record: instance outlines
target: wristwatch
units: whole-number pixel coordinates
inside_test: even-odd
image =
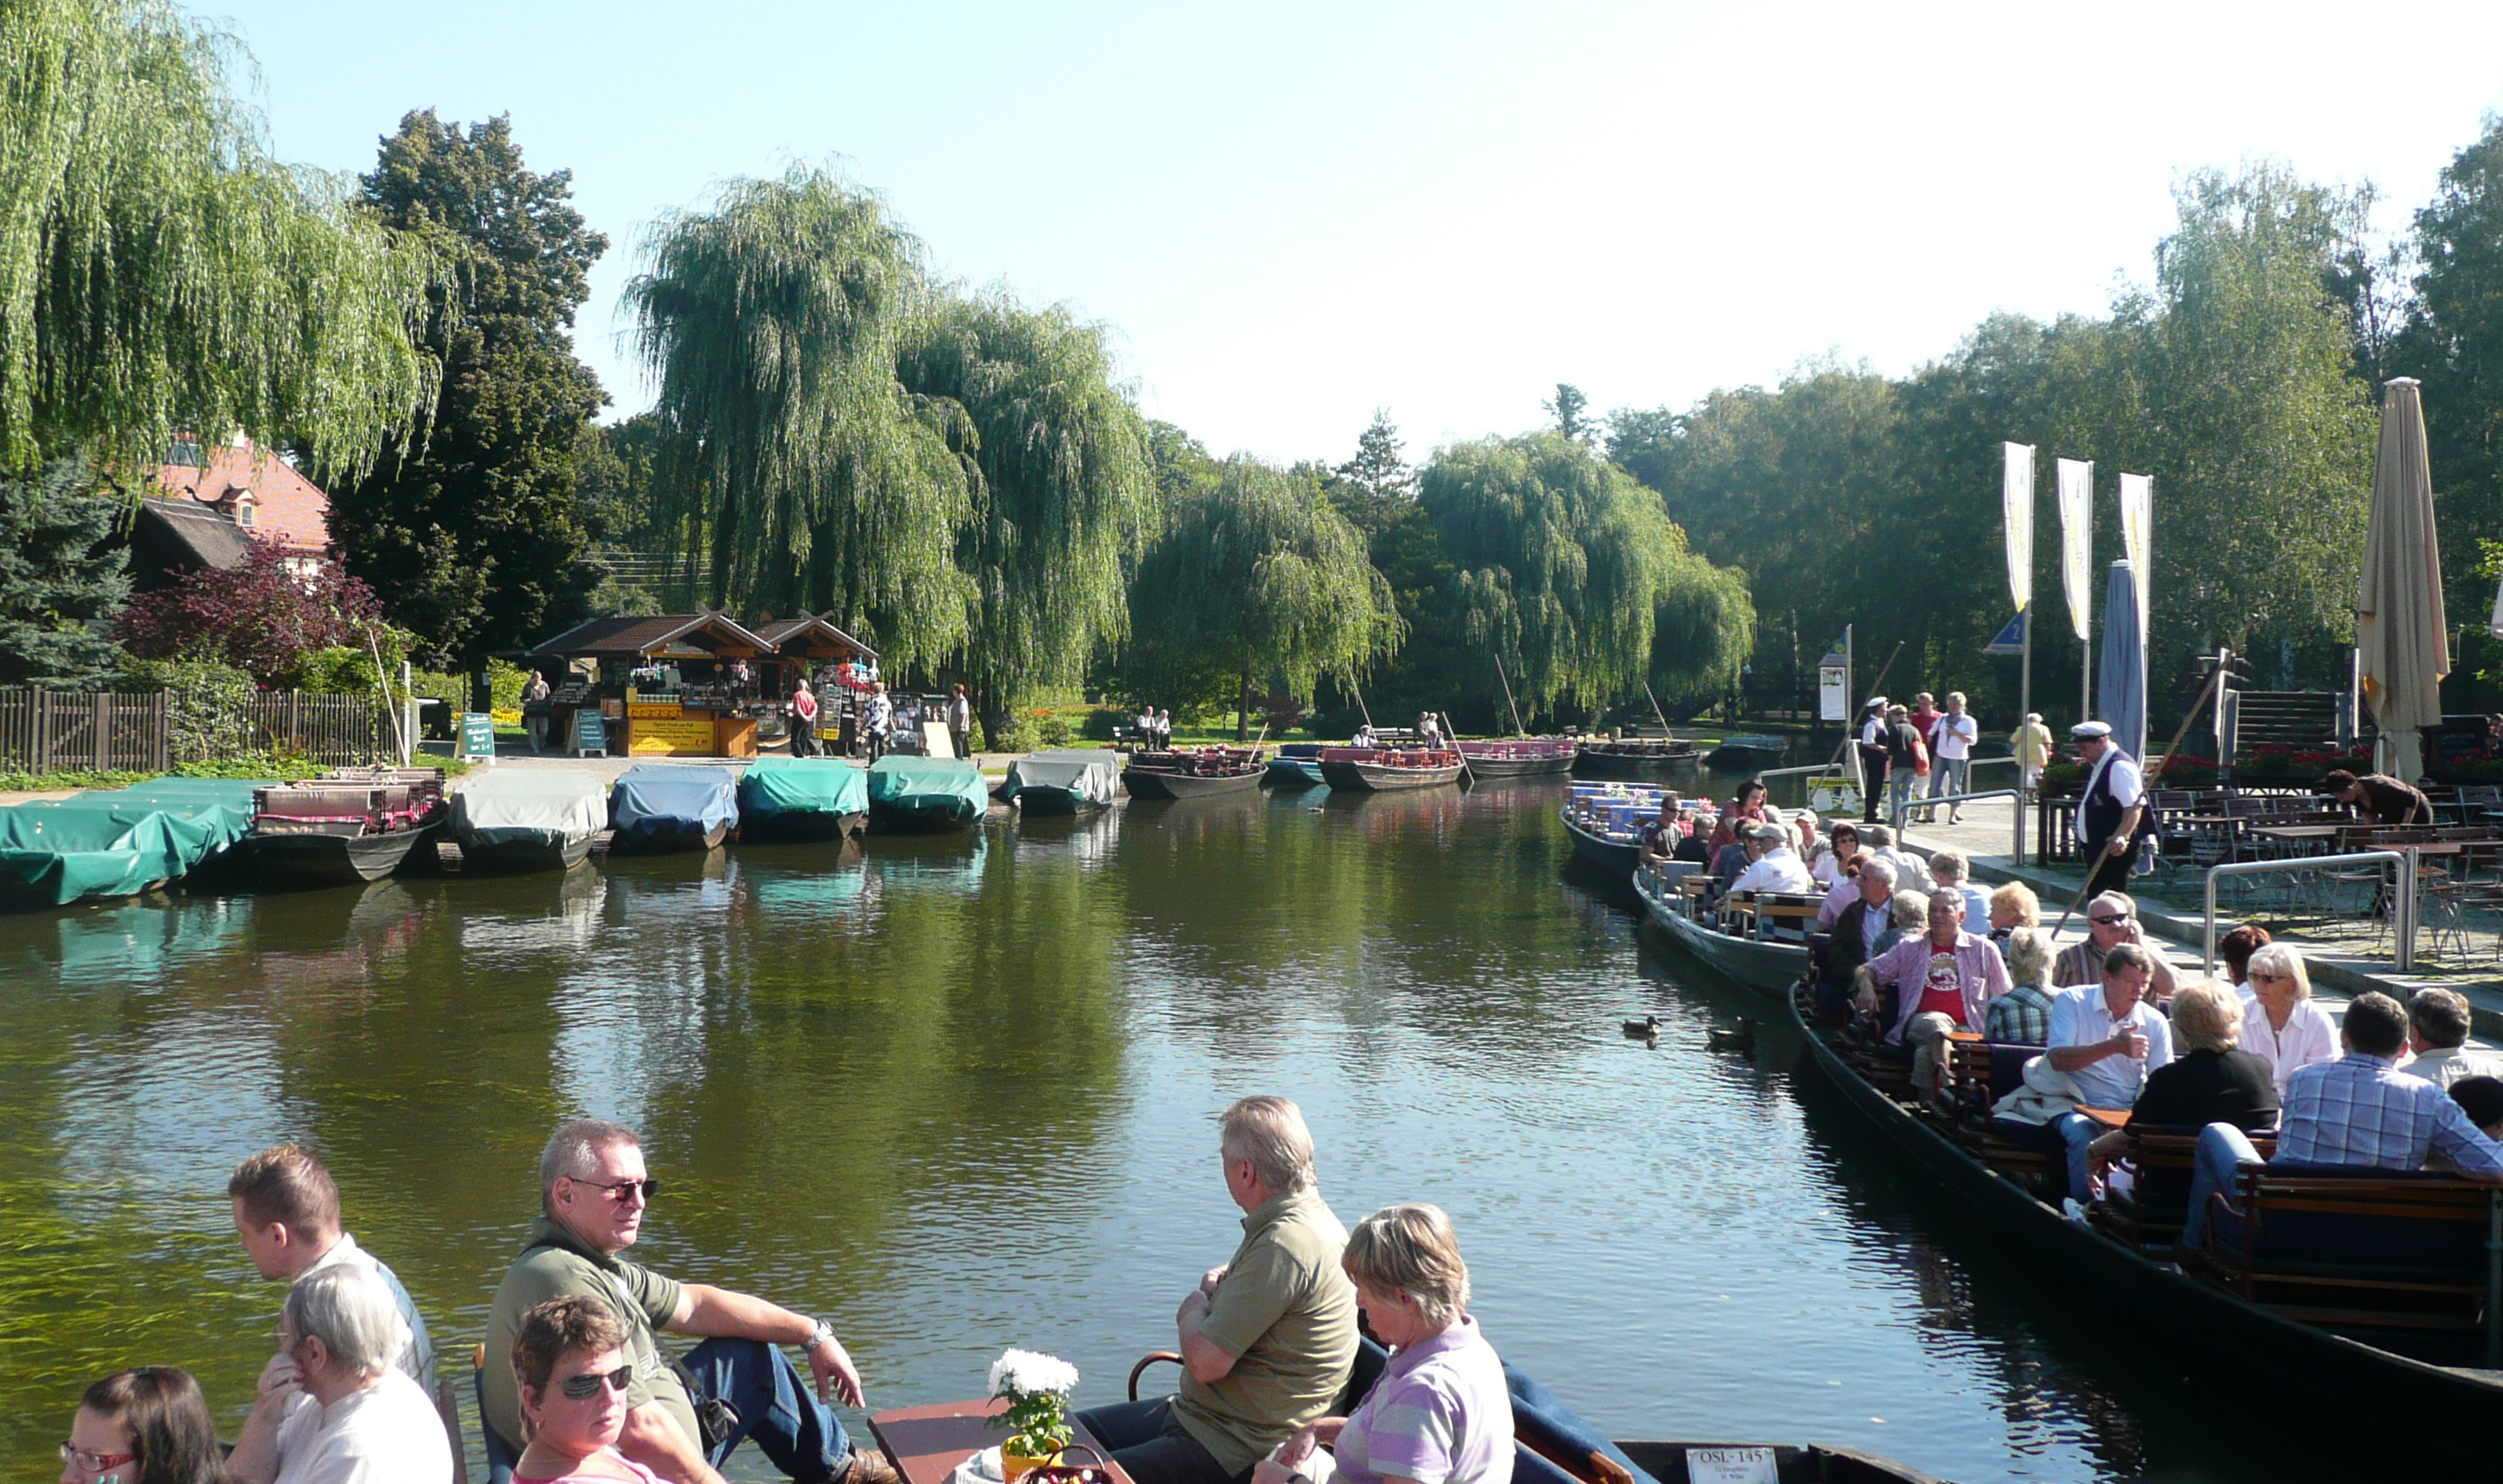
[[[804,1354],[811,1352],[821,1344],[834,1338],[835,1332],[832,1326],[820,1317],[812,1321],[815,1327],[814,1332],[802,1345]]]

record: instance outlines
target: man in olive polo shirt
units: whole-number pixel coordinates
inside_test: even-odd
[[[1306,1424],[1326,1415],[1350,1378],[1357,1347],[1355,1290],[1340,1265],[1348,1232],[1317,1192],[1311,1136],[1295,1103],[1282,1097],[1256,1096],[1238,1100],[1221,1117],[1221,1149],[1227,1192],[1244,1212],[1244,1238],[1227,1265],[1209,1271],[1178,1308],[1177,1327],[1185,1374],[1177,1396],[1094,1409],[1080,1419],[1138,1484],[1240,1484],[1261,1458]]]
[[[523,1422],[509,1355],[522,1319],[534,1306],[560,1297],[587,1295],[606,1301],[626,1332],[625,1352],[634,1367],[626,1425],[616,1446],[624,1455],[675,1484],[722,1484],[718,1468],[741,1440],[752,1436],[777,1469],[801,1484],[897,1484],[897,1475],[878,1451],[854,1449],[827,1402],[837,1393],[846,1404],[863,1405],[861,1377],[829,1325],[747,1295],[665,1277],[618,1256],[634,1242],[657,1181],[649,1180],[635,1131],[614,1123],[585,1119],[561,1126],[540,1157],[543,1213],[533,1221],[530,1242],[505,1277],[492,1305],[484,1373],[486,1424],[517,1456]],[[654,1332],[705,1337],[683,1360],[698,1391],[692,1398]],[[725,1402],[734,1414],[724,1437],[706,1448],[697,1407]],[[781,1349],[782,1344],[801,1346],[814,1375],[814,1396]]]

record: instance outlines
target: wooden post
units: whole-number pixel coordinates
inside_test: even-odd
[[[50,719],[50,691],[37,686],[32,692],[30,738],[31,771],[42,773],[53,771]]]
[[[170,772],[170,715],[169,692],[160,690],[153,693],[153,735],[152,767],[158,772]]]
[[[107,771],[110,760],[109,751],[113,723],[113,715],[110,692],[97,691],[90,694],[93,769],[98,772]]]

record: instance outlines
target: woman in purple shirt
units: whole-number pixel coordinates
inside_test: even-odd
[[[1433,1204],[1415,1203],[1384,1208],[1357,1223],[1344,1249],[1342,1265],[1356,1287],[1360,1308],[1375,1338],[1390,1348],[1392,1356],[1364,1400],[1347,1418],[1323,1418],[1301,1429],[1255,1467],[1252,1484],[1316,1484],[1335,1477],[1351,1484],[1511,1484],[1514,1454],[1513,1412],[1499,1359],[1465,1311],[1470,1292],[1467,1271],[1447,1215]]]

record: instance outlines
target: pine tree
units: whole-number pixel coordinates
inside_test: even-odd
[[[126,547],[106,543],[122,503],[117,492],[92,485],[83,460],[59,459],[31,475],[0,480],[0,685],[84,689],[99,684],[117,668],[121,654],[109,638],[90,627],[90,621],[110,618],[127,598]]]

